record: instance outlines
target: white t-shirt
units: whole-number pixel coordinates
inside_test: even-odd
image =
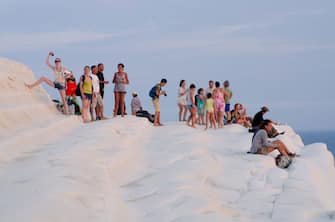
[[[207,98],[207,94],[209,93],[213,94],[214,87],[212,88],[210,88],[208,87],[205,92]]]
[[[98,79],[97,75],[93,74],[90,75],[92,78],[93,92],[95,93],[99,93],[100,91],[99,79]]]

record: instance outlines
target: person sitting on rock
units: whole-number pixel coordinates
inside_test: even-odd
[[[137,92],[133,92],[132,95],[133,97],[131,101],[131,105],[132,115],[139,117],[142,117],[147,118],[152,124],[154,121],[154,115],[150,114],[149,112],[142,109],[141,102],[138,96],[138,94]]]
[[[259,112],[255,114],[255,115],[252,121],[252,129],[248,131],[252,133],[256,133],[260,128],[264,120],[264,115],[268,112],[270,111],[268,107],[264,106],[263,106]],[[285,132],[280,133],[273,127],[271,131],[269,132],[268,133],[269,138],[274,138],[285,133]]]
[[[274,151],[274,150],[278,150],[280,154],[288,158],[296,157],[295,156],[295,154],[289,151],[285,144],[279,140],[273,141],[274,142],[269,141],[268,133],[273,129],[272,122],[271,120],[264,120],[261,125],[259,130],[255,133],[253,138],[252,141],[252,145],[250,151],[250,153],[255,154],[259,154],[266,155]]]
[[[255,129],[255,131],[260,128],[260,125],[261,127],[263,120],[264,122],[264,115],[268,112],[270,111],[268,107],[264,106],[263,106],[260,111],[256,113],[254,117],[252,123],[252,127],[254,131]]]
[[[74,113],[78,115],[81,115],[81,110],[80,105],[77,99],[76,92],[77,85],[75,77],[71,71],[69,75],[66,79],[66,100],[69,106],[73,104],[75,108]]]
[[[232,112],[232,117],[233,123],[242,125],[243,126],[247,128],[251,128],[250,118],[248,117],[247,116],[247,112],[246,108],[244,108],[242,104],[238,103],[237,102],[234,106],[234,110]]]

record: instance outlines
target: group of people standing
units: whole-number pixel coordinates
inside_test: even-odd
[[[109,81],[106,81],[104,77],[104,64],[100,63],[96,65],[86,66],[83,69],[83,73],[80,77],[79,81],[77,84],[74,74],[66,68],[62,66],[62,62],[60,58],[56,58],[53,65],[49,60],[54,56],[54,52],[50,52],[47,57],[46,62],[47,66],[53,71],[55,80],[53,81],[48,78],[43,76],[33,83],[29,84],[25,83],[26,87],[31,89],[43,83],[44,83],[58,90],[59,92],[64,109],[64,114],[70,114],[69,105],[73,104],[79,107],[79,113],[81,113],[83,120],[86,123],[96,120],[101,120],[106,119],[104,112],[104,94],[105,84],[109,84]],[[121,115],[123,118],[125,115],[125,96],[127,92],[126,87],[129,83],[128,75],[124,70],[125,66],[121,62],[117,66],[118,71],[114,73],[112,82],[114,85],[114,105],[113,116]],[[153,118],[152,122],[153,122],[155,126],[162,126],[160,119],[160,110],[159,97],[167,93],[161,89],[167,84],[167,79],[162,79],[160,83],[156,84],[150,92],[150,96],[155,110],[155,115],[151,115],[147,111],[143,111],[140,104],[132,111],[134,115],[138,114],[140,116]],[[77,96],[81,98],[82,102],[82,106],[80,107],[77,100]],[[136,98],[132,104],[136,106]],[[134,98],[138,95],[133,93]],[[137,98],[137,103],[139,103],[139,99]]]
[[[270,110],[266,107],[262,107],[260,111],[252,118],[247,116],[246,110],[242,104],[236,103],[232,111],[230,106],[233,94],[228,80],[224,81],[222,87],[220,82],[209,81],[207,89],[199,88],[196,92],[196,85],[191,83],[188,88],[185,80],[181,80],[179,86],[177,102],[179,109],[178,117],[180,121],[185,121],[188,126],[195,128],[196,124],[205,125],[205,129],[212,128],[221,128],[226,124],[236,123],[249,128],[249,132],[254,132],[250,153],[259,154],[267,154],[275,150],[279,151],[281,155],[287,158],[293,158],[297,155],[290,152],[288,148],[280,140],[272,141],[267,140],[284,133],[278,133],[273,126],[275,123],[270,120],[264,120],[264,115]],[[83,72],[77,84],[74,74],[70,71],[62,66],[60,58],[55,58],[54,65],[49,61],[55,54],[51,52],[47,55],[46,64],[54,72],[55,82],[43,76],[35,82],[31,84],[25,84],[30,90],[44,82],[48,85],[58,90],[64,107],[64,113],[69,115],[69,104],[74,104],[78,106],[82,117],[85,123],[95,120],[101,120],[106,118],[104,115],[104,93],[105,85],[110,83],[104,79],[104,64],[100,63],[96,65],[88,66],[84,67]],[[163,78],[160,82],[154,85],[149,92],[155,112],[153,116],[147,111],[143,110],[137,93],[133,92],[133,98],[131,104],[132,114],[141,117],[145,117],[156,126],[162,126],[160,119],[160,104],[159,100],[160,96],[167,96],[167,92],[161,89],[167,84],[167,80]],[[119,63],[113,77],[115,102],[114,107],[113,116],[121,115],[123,118],[125,114],[125,103],[126,87],[129,83],[128,75],[124,70],[124,64]],[[82,108],[78,105],[77,96],[81,97],[82,103]]]
[[[85,66],[82,74],[77,84],[74,74],[66,68],[62,66],[62,62],[60,58],[56,58],[54,61],[54,66],[50,61],[51,57],[53,57],[55,53],[50,52],[47,57],[46,62],[47,66],[54,72],[55,81],[53,81],[44,76],[40,78],[35,82],[31,84],[25,84],[30,90],[44,82],[48,85],[58,90],[64,107],[64,114],[69,115],[69,101],[77,105],[78,103],[75,97],[79,96],[82,100],[82,106],[79,112],[80,112],[85,123],[95,120],[99,120],[106,119],[104,112],[104,104],[103,102],[105,85],[110,83],[104,79],[104,64],[100,63],[96,65],[89,66]],[[118,66],[118,71],[114,74],[113,83],[115,84],[114,91],[115,98],[114,115],[115,117],[120,109],[122,117],[125,115],[125,103],[126,85],[129,84],[128,75],[124,70],[124,66],[121,62]]]
[[[177,102],[179,109],[178,118],[179,116],[179,121],[186,121],[187,125],[194,128],[196,124],[206,125],[205,129],[212,128],[222,128],[224,124],[224,117],[226,113],[226,123],[230,123],[231,121],[230,102],[232,98],[233,94],[228,80],[224,81],[222,88],[220,82],[209,81],[209,86],[205,91],[203,88],[199,88],[196,95],[196,88],[195,84],[191,84],[188,88],[185,80],[181,80],[179,86]],[[189,112],[189,118],[186,117]]]
[[[74,97],[79,96],[82,98],[82,116],[85,123],[89,122],[93,120],[101,120],[106,118],[104,115],[104,105],[103,101],[104,93],[104,85],[110,83],[104,80],[104,76],[103,73],[104,69],[104,65],[101,63],[97,65],[87,66],[84,67],[83,75],[80,78],[79,83],[77,86],[75,95],[73,95]],[[95,117],[93,116],[95,112]]]

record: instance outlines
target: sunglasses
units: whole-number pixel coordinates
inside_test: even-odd
[[[55,63],[61,62],[61,60],[55,60]]]

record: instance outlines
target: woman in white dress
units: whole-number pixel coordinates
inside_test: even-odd
[[[185,80],[181,80],[179,85],[178,96],[177,102],[179,109],[179,121],[186,121],[187,111],[188,113],[187,103],[186,99],[187,93],[186,81]]]

